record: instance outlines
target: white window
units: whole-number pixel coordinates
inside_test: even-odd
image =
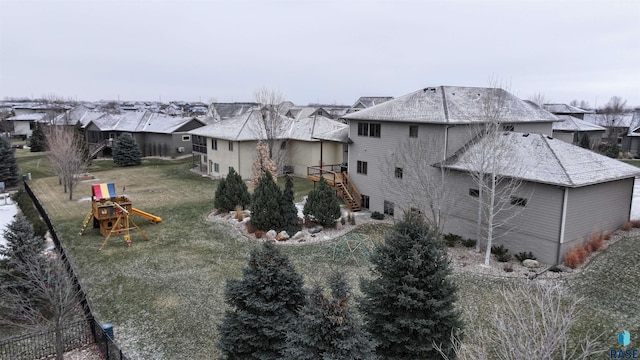
[[[191,141],[191,136],[189,135],[182,135],[182,141]]]

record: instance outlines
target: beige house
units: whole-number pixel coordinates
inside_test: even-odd
[[[507,143],[508,163],[524,166],[523,173],[504,174],[521,180],[524,184],[514,193],[513,208],[503,213],[513,225],[494,242],[507,246],[512,254],[531,250],[543,263],[559,263],[570,248],[586,240],[593,232],[616,230],[629,219],[634,179],[640,172],[637,168],[553,138],[553,125],[561,119],[536,105],[522,100],[501,89],[440,86],[426,88],[344,116],[349,125],[348,175],[360,192],[361,207],[398,217],[405,211],[419,211],[430,217],[428,206],[436,195],[424,187],[436,179],[442,179],[443,187],[437,191],[451,206],[439,208],[447,219],[443,231],[479,240],[477,228],[478,191],[469,175],[476,170],[469,160],[483,140],[482,130],[488,122],[498,123]],[[443,174],[438,166],[447,170]]]
[[[307,167],[323,164],[342,164],[345,160],[348,128],[346,124],[312,113],[308,117],[294,119],[281,115],[276,123],[277,129],[272,152],[277,164],[279,173],[292,173],[299,176],[307,176]],[[265,126],[260,112],[257,108],[238,116],[226,119],[191,131],[194,154],[199,154],[201,170],[214,178],[227,176],[230,168],[234,168],[244,179],[250,179],[258,142],[267,139]]]

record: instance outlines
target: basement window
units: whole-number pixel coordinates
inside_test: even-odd
[[[386,214],[390,216],[394,216],[394,210],[395,204],[392,202],[384,200],[383,209],[384,214]]]
[[[362,208],[368,209],[370,205],[370,197],[367,195],[363,195],[363,194],[361,195],[362,201]]]
[[[410,125],[409,128],[409,137],[412,138],[417,138],[418,136],[418,126],[416,125]]]
[[[510,200],[510,201],[512,205],[525,207],[526,206],[528,201],[526,198],[514,197],[512,196]]]

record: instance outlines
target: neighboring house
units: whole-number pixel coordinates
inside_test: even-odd
[[[633,114],[630,126],[627,133],[627,138],[629,142],[629,151],[635,156],[640,155],[640,109],[636,109]]]
[[[222,177],[227,175],[230,168],[234,168],[244,179],[251,179],[256,146],[258,141],[266,139],[265,130],[260,111],[256,108],[239,116],[230,118],[190,131],[193,140],[193,152],[201,155],[201,169],[213,177]],[[294,119],[281,115],[274,153],[278,152],[282,168],[278,169],[279,172],[290,172],[297,175],[306,176],[308,167],[323,164],[339,164],[344,161],[345,151],[345,144],[348,140],[347,135],[348,129],[345,124],[317,115],[300,119]]]
[[[396,162],[389,164],[390,156],[415,149],[420,144],[424,145],[421,160],[432,165],[445,161],[452,170],[456,165],[453,155],[464,156],[464,149],[472,145],[488,122],[498,121],[504,133],[514,138],[514,146],[521,146],[511,159],[515,162],[536,159],[541,163],[533,165],[524,190],[535,188],[526,203],[531,205],[517,216],[516,223],[525,227],[515,229],[505,241],[512,253],[531,250],[542,262],[555,263],[567,251],[568,247],[580,241],[581,237],[596,231],[608,231],[616,229],[629,219],[629,208],[636,169],[614,160],[602,157],[590,151],[551,138],[554,123],[560,121],[556,116],[501,89],[439,86],[426,88],[344,116],[349,125],[348,174],[361,194],[362,207],[392,216],[408,210],[420,209],[425,201],[416,200],[415,194],[420,191],[402,175],[416,164]],[[450,212],[444,231],[468,237],[476,237],[470,220],[477,211],[465,212],[478,204],[469,192],[471,183],[467,174],[456,171],[446,175],[445,183],[455,200],[455,209]],[[437,168],[428,166],[423,176],[428,179],[442,176]],[[562,232],[555,224],[568,221],[572,227]],[[554,227],[554,231],[543,229],[548,224]],[[578,220],[582,217],[593,221],[584,223]],[[572,217],[563,219],[567,212]],[[573,207],[563,210],[564,205]]]
[[[557,117],[563,121],[553,123],[553,137],[574,145],[581,146],[588,144],[587,148],[592,149],[596,148],[601,141],[607,129],[601,126],[592,124],[570,115],[560,115],[556,114]]]
[[[631,145],[631,141],[628,135],[633,117],[633,113],[624,113],[622,114],[584,114],[584,121],[592,124],[601,126],[606,129],[602,139],[603,141],[612,142],[617,142],[622,147],[622,152],[626,152],[630,151]]]
[[[13,126],[12,136],[17,137],[24,139],[31,137],[33,131],[37,125],[37,123],[43,123],[43,124],[48,122],[49,115],[45,113],[37,113],[25,113],[7,118],[5,120],[14,125]]]
[[[211,123],[222,120],[237,117],[242,115],[256,108],[260,104],[253,102],[235,102],[231,103],[210,103],[206,116],[212,118],[215,120],[207,123]]]
[[[575,107],[567,104],[544,104],[543,107],[546,110],[554,114],[559,115],[569,115],[582,120],[584,119],[584,115],[592,113],[594,112]]]
[[[367,108],[380,104],[393,99],[393,97],[388,96],[384,96],[374,97],[368,96],[370,97],[360,97],[347,112],[348,113],[356,112],[361,110]]]
[[[191,153],[191,137],[189,131],[205,125],[200,120],[190,117],[177,117],[146,111],[130,111],[119,114],[95,113],[83,115],[83,119],[91,118],[84,127],[88,142],[92,148],[94,153],[113,146],[116,138],[124,133],[130,133],[136,141],[141,151],[143,156],[151,156],[174,157]]]

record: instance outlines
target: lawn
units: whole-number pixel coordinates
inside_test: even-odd
[[[51,217],[74,263],[95,314],[101,323],[113,323],[116,340],[130,358],[168,359],[218,358],[220,354],[215,345],[218,338],[216,327],[221,321],[225,308],[223,294],[226,279],[240,277],[249,253],[258,244],[243,237],[231,225],[206,221],[205,217],[212,210],[213,196],[217,182],[188,171],[191,159],[174,161],[153,160],[140,167],[114,168],[107,164],[92,171],[97,179],[80,183],[75,191],[76,201],[67,201],[55,177],[35,177],[30,183]],[[568,278],[567,282],[575,294],[585,297],[585,315],[578,324],[575,334],[581,337],[588,329],[604,333],[602,339],[607,348],[618,348],[615,335],[623,328],[634,334],[640,333],[640,304],[636,298],[640,292],[637,238],[630,237],[613,245],[591,262],[586,270]],[[142,219],[136,220],[152,240],[146,242],[140,234],[133,233],[130,248],[119,236],[111,238],[105,250],[97,250],[104,239],[96,230],[89,230],[85,236],[78,236],[83,217],[90,208],[87,198],[90,194],[90,183],[114,182],[119,194],[126,185],[126,194],[132,198],[134,207],[162,217],[163,223],[153,225]],[[459,305],[470,328],[483,325],[485,316],[500,300],[496,290],[506,284],[518,280],[458,273],[454,278],[459,287]],[[339,264],[331,260],[335,241],[282,247],[305,278],[307,286],[319,280],[331,270],[339,267],[345,270],[355,287],[359,277],[368,275],[368,265]],[[305,179],[295,179],[295,191],[299,201],[314,185]],[[380,238],[389,228],[383,225],[369,225],[358,230]],[[33,157],[20,157],[20,167],[25,160],[30,169],[37,164]]]

